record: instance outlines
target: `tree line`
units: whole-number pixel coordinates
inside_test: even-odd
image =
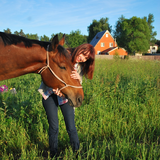
[[[148,50],[150,45],[154,45],[155,44],[159,45],[160,44],[160,40],[156,40],[155,35],[156,37],[157,33],[155,30],[154,32],[154,26],[152,25],[154,21],[154,17],[153,14],[149,14],[148,17],[139,18],[139,17],[134,16],[130,19],[126,19],[123,15],[117,21],[115,26],[115,30],[113,30],[111,25],[109,23],[109,18],[101,18],[100,20],[96,20],[94,19],[91,24],[87,27],[89,35],[88,36],[84,35],[82,35],[80,30],[72,31],[68,34],[65,35],[66,42],[65,47],[76,47],[84,43],[90,43],[97,33],[105,30],[109,30],[109,31],[116,40],[118,47],[125,48],[129,54],[138,53],[146,53]],[[30,39],[36,39],[42,41],[50,41],[55,35],[54,33],[49,37],[45,35],[39,37],[37,34],[25,34],[21,28],[20,32],[16,31],[12,34],[20,35],[18,36],[23,36]],[[4,28],[4,32],[9,33],[11,33],[11,31],[8,27],[6,30]],[[61,33],[57,33],[60,39],[61,37],[62,39],[63,33],[59,32]],[[159,46],[158,52],[160,52],[160,48]]]

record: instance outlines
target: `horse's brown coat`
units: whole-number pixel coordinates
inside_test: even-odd
[[[51,69],[55,72],[58,77],[62,79],[65,83],[76,86],[81,86],[78,80],[72,79],[70,76],[71,72],[73,69],[73,65],[71,61],[70,56],[63,46],[65,40],[64,37],[59,41],[57,35],[53,38],[51,43],[49,42],[45,42],[33,40],[30,40],[26,38],[1,32],[0,33],[0,80],[3,80],[12,78],[31,73],[38,73],[42,67],[46,66],[47,49],[47,45],[49,45],[49,62]],[[83,90],[82,88],[74,88],[68,87],[62,90],[63,95],[67,96],[72,102],[75,107],[79,107],[81,104],[84,97]],[[42,74],[42,79],[45,84],[50,87],[55,89],[57,88],[61,88],[65,85],[61,82],[51,73],[49,69],[46,69]]]

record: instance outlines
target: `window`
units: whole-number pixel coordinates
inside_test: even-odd
[[[97,51],[97,55],[99,55],[100,51]]]
[[[108,34],[106,34],[106,37],[108,37]]]
[[[101,46],[102,47],[106,46],[105,45],[102,41]]]
[[[113,47],[113,43],[109,43],[109,47]]]

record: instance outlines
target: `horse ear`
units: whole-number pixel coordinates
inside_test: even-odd
[[[52,48],[54,50],[56,50],[59,44],[58,35],[57,33],[53,38],[51,42]]]
[[[65,42],[65,33],[62,38],[59,42],[60,45],[63,46]]]

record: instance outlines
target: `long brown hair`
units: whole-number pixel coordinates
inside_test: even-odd
[[[82,53],[85,55],[86,54],[89,52],[89,56],[86,62],[84,62],[78,63],[81,65],[82,69],[82,74],[87,78],[91,79],[93,78],[93,74],[95,65],[95,50],[93,46],[90,44],[87,43],[83,44],[75,48],[68,48],[67,50],[71,53],[72,59],[71,59],[73,64],[77,63],[74,61],[76,61],[76,57]]]

